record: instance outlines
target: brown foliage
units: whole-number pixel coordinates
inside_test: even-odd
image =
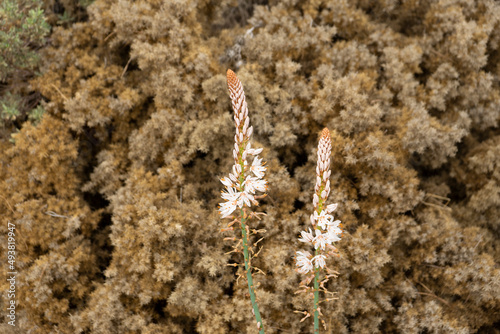
[[[47,101],[45,119],[36,127],[26,124],[14,138],[15,143],[0,142],[1,248],[4,244],[8,220],[18,227],[19,326],[34,333],[201,333],[256,332],[244,283],[235,281],[236,268],[225,264],[241,262],[238,254],[225,254],[231,247],[223,244],[217,207],[222,186],[218,180],[231,168],[234,127],[223,73],[232,67],[244,85],[257,147],[264,147],[263,157],[268,163],[269,195],[260,208],[268,214],[259,227],[267,229],[262,251],[254,263],[267,275],[257,275],[259,304],[268,333],[310,332],[312,326],[292,311],[309,308],[307,296],[295,295],[300,280],[291,258],[298,247],[297,233],[309,224],[314,183],[317,135],[324,126],[332,130],[331,201],[340,203],[336,213],[346,230],[338,246],[341,256],[332,265],[341,275],[327,284],[330,291],[337,291],[338,300],[321,305],[328,332],[385,333],[461,333],[493,331],[500,318],[499,220],[500,212],[499,138],[500,100],[500,4],[492,0],[468,1],[271,1],[267,6],[237,6],[235,1],[97,1],[88,7],[89,20],[53,30],[50,47],[43,50],[44,74],[31,83]],[[5,272],[0,273],[2,291],[6,290]]]

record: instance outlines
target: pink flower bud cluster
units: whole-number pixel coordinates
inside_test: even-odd
[[[331,142],[329,129],[324,128],[318,146],[318,160],[316,170],[316,179],[315,192],[313,197],[314,213],[309,217],[314,230],[314,234],[310,227],[307,231],[302,231],[299,241],[310,244],[315,250],[315,256],[306,251],[297,251],[295,257],[298,272],[305,274],[313,271],[314,267],[319,268],[325,268],[327,256],[331,252],[325,252],[327,248],[335,253],[336,249],[332,244],[340,240],[340,236],[342,233],[339,220],[335,220],[331,214],[337,207],[337,204],[326,205],[325,203],[330,193],[330,179],[331,172],[330,168]]]
[[[241,208],[245,205],[249,207],[253,204],[258,205],[256,198],[256,192],[265,192],[267,189],[267,181],[263,179],[266,168],[258,156],[262,152],[262,148],[256,149],[251,147],[250,139],[253,132],[253,127],[249,125],[248,109],[242,84],[233,71],[227,70],[227,79],[228,89],[232,103],[232,107],[234,111],[234,119],[236,128],[235,141],[233,152],[234,164],[228,178],[222,178],[221,181],[226,188],[227,192],[222,192],[221,197],[227,202],[219,203],[219,212],[222,218],[227,217],[232,214],[237,207]],[[247,159],[250,156],[254,156],[251,166],[249,165]]]

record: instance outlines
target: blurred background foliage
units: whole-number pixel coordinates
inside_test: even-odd
[[[328,333],[498,333],[500,314],[500,150],[500,4],[492,0],[405,1],[379,0],[374,1],[158,0],[35,1],[7,0],[0,5],[0,104],[0,209],[2,213],[0,248],[5,253],[7,222],[16,224],[18,282],[17,333],[255,333],[256,329],[243,282],[234,280],[241,269],[226,265],[241,262],[241,254],[229,254],[217,208],[222,187],[219,179],[231,169],[234,128],[225,80],[227,67],[234,70],[244,85],[256,146],[261,147],[268,167],[269,195],[260,208],[269,215],[254,227],[267,229],[262,251],[255,263],[266,275],[257,275],[259,304],[268,333],[310,333],[311,324],[292,311],[309,308],[311,300],[296,293],[301,276],[294,271],[293,254],[299,248],[298,233],[307,227],[312,206],[318,134],[325,125],[332,131],[332,202],[340,203],[335,218],[342,220],[346,231],[338,245],[341,257],[329,264],[341,274],[326,285],[339,299],[321,306]],[[7,291],[6,271],[0,272],[1,291]],[[0,323],[1,332],[15,332],[7,323]],[[5,309],[7,297],[1,296],[0,308]]]

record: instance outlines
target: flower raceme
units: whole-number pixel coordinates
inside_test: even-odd
[[[319,304],[319,292],[320,290],[327,294],[333,294],[327,291],[324,285],[330,277],[335,277],[336,273],[328,268],[326,264],[330,254],[334,254],[337,250],[332,244],[340,240],[340,236],[342,233],[339,220],[335,220],[331,213],[336,210],[337,204],[325,205],[330,192],[330,182],[329,178],[331,174],[330,168],[331,142],[329,129],[325,128],[322,132],[318,147],[318,158],[316,170],[316,177],[315,192],[313,196],[313,202],[314,210],[310,217],[313,230],[309,229],[301,232],[301,236],[298,240],[314,249],[314,255],[307,251],[297,251],[295,257],[298,272],[307,276],[301,283],[299,292],[307,292],[312,290],[314,298],[313,310],[314,318],[314,334],[319,333],[319,318],[321,314]],[[320,282],[320,273],[323,269],[327,273]],[[306,314],[302,321],[311,315],[306,311],[300,313]],[[314,288],[308,286],[311,281],[314,281]]]
[[[227,178],[222,178],[221,181],[226,188],[226,192],[222,192],[222,198],[227,201],[219,204],[219,212],[222,218],[228,217],[238,208],[242,209],[244,205],[251,208],[251,204],[258,206],[256,192],[266,193],[267,187],[267,181],[263,179],[266,168],[258,156],[262,152],[262,148],[256,149],[251,147],[250,139],[253,132],[253,127],[249,125],[250,121],[248,114],[248,110],[242,84],[233,71],[227,70],[227,77],[228,89],[232,102],[232,107],[234,111],[234,118],[236,129],[235,140],[233,152],[234,164],[231,172]],[[251,165],[249,166],[247,159],[250,155],[254,157]]]
[[[225,187],[225,191],[222,192],[221,197],[225,202],[219,204],[219,212],[222,218],[230,217],[233,219],[223,231],[235,230],[232,225],[239,223],[241,231],[241,237],[231,252],[241,252],[244,256],[244,264],[252,308],[259,334],[265,334],[256,296],[252,273],[255,268],[252,264],[253,254],[257,254],[253,248],[258,242],[253,244],[249,241],[251,236],[266,231],[255,229],[250,229],[248,221],[252,218],[258,218],[265,213],[249,211],[252,205],[258,206],[258,199],[264,197],[267,190],[267,182],[264,178],[266,167],[258,155],[262,152],[262,148],[252,148],[250,141],[253,131],[248,114],[248,110],[242,84],[233,71],[227,70],[227,77],[228,89],[232,103],[236,132],[234,139],[233,157],[234,161],[231,172],[220,180]],[[249,164],[248,159],[253,156],[252,164]],[[232,240],[237,238],[226,238]]]
[[[314,235],[309,227],[309,231],[302,231],[300,241],[307,244],[308,243],[313,246],[317,254],[313,257],[309,252],[296,252],[296,262],[299,272],[305,274],[312,272],[314,268],[308,264],[313,263],[316,268],[324,268],[325,262],[328,253],[322,254],[322,251],[325,251],[327,247],[336,251],[332,244],[340,240],[340,236],[343,232],[340,228],[340,220],[335,220],[331,214],[337,208],[337,204],[324,205],[330,192],[330,183],[329,178],[331,174],[330,165],[331,145],[330,132],[326,127],[322,132],[318,147],[318,160],[316,170],[316,178],[315,191],[313,198],[314,212],[310,215],[310,220],[314,230]]]

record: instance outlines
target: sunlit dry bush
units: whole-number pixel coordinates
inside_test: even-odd
[[[262,251],[253,263],[267,275],[256,275],[258,304],[268,333],[311,333],[311,323],[292,311],[311,308],[309,297],[295,293],[302,276],[294,270],[293,254],[299,249],[298,232],[308,227],[314,189],[318,135],[325,126],[332,132],[331,203],[340,203],[335,214],[345,224],[342,240],[336,244],[341,256],[328,264],[341,274],[326,285],[339,299],[321,306],[328,332],[385,333],[462,333],[494,331],[500,317],[499,224],[500,192],[498,123],[500,115],[499,77],[500,5],[492,0],[468,1],[271,1],[267,4],[230,1],[97,1],[88,7],[89,20],[53,30],[50,47],[43,50],[44,74],[31,83],[46,99],[47,117],[36,127],[26,125],[14,138],[14,144],[2,142],[0,200],[4,220],[19,225],[19,325],[34,332],[95,333],[216,333],[257,332],[244,280],[235,278],[244,271],[226,264],[241,263],[241,254],[230,253],[231,243],[223,243],[219,229],[224,226],[217,211],[223,177],[233,164],[234,127],[225,78],[227,68],[233,68],[243,84],[254,130],[253,139],[267,164],[268,195],[259,208],[267,214],[258,227],[266,230]]]

